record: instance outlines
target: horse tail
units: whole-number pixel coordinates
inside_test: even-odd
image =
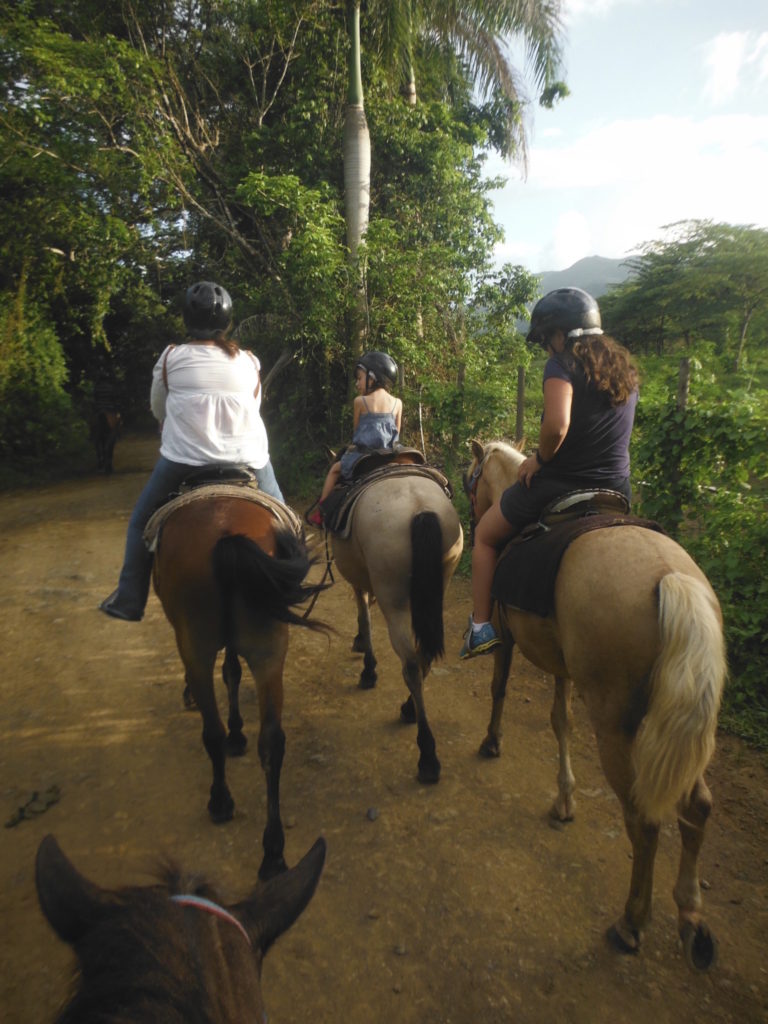
[[[304,618],[292,610],[294,606],[306,601],[325,588],[325,584],[305,584],[305,579],[313,563],[302,540],[291,529],[279,528],[275,530],[276,549],[274,556],[267,553],[252,539],[242,534],[226,535],[219,539],[212,552],[213,574],[221,596],[224,640],[228,645],[232,640],[235,600],[244,602],[249,613],[320,631],[327,631],[328,627],[318,621]]]
[[[434,511],[416,513],[411,522],[412,573],[410,593],[412,626],[417,645],[423,658],[429,663],[444,654],[443,596],[443,565],[442,532],[439,518]]]
[[[633,786],[633,797],[644,816],[657,822],[683,797],[689,796],[714,753],[717,720],[727,669],[723,634],[717,603],[708,587],[697,578],[678,572],[671,572],[660,580],[658,591],[661,650],[650,675],[649,708],[638,732],[634,750],[635,780]]]

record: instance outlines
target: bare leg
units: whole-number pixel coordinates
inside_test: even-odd
[[[573,796],[575,781],[571,765],[569,745],[573,727],[572,701],[573,687],[571,680],[563,677],[555,677],[555,690],[550,719],[559,746],[558,794],[550,813],[553,818],[560,821],[573,821],[575,804]]]
[[[490,620],[492,608],[491,589],[493,577],[498,557],[498,548],[513,535],[513,528],[501,513],[500,503],[497,502],[487,510],[476,527],[472,559],[472,578],[473,618],[475,622],[485,622]]]
[[[324,482],[319,501],[322,502],[331,492],[338,482],[341,471],[341,465],[338,461],[333,463],[328,471],[326,478]]]

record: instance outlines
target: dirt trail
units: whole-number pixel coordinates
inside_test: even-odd
[[[723,736],[708,777],[716,802],[702,857],[707,919],[720,942],[720,962],[706,977],[691,974],[680,956],[671,891],[680,850],[675,825],[664,826],[657,862],[653,917],[639,957],[621,958],[607,947],[602,934],[624,905],[631,855],[617,804],[602,775],[583,706],[577,701],[573,759],[577,780],[577,819],[566,828],[551,828],[545,815],[555,791],[556,747],[549,725],[551,682],[519,657],[508,702],[503,755],[491,763],[476,756],[489,716],[489,664],[482,659],[462,665],[456,655],[469,605],[468,584],[458,579],[449,590],[446,618],[449,654],[427,683],[427,706],[444,771],[439,785],[425,789],[416,782],[416,734],[396,720],[405,689],[380,616],[373,611],[380,684],[370,693],[356,689],[361,659],[349,651],[356,620],[351,592],[342,581],[320,597],[315,613],[340,631],[331,641],[294,631],[285,683],[287,748],[282,787],[288,863],[294,863],[320,833],[328,840],[328,862],[315,900],[265,961],[264,987],[271,1024],[457,1024],[558,1021],[613,1024],[768,1021],[768,771],[759,755]],[[0,497],[2,648],[0,723],[0,810],[4,823],[33,793],[58,785],[62,798],[41,815],[0,832],[0,1020],[6,1024],[50,1021],[66,990],[72,958],[41,917],[34,892],[33,863],[39,839],[52,831],[81,871],[105,886],[142,882],[163,850],[215,881],[224,898],[240,898],[255,884],[266,797],[255,748],[228,768],[237,814],[228,826],[211,826],[205,808],[211,775],[196,714],[181,710],[181,671],[170,629],[154,596],[143,624],[110,622],[95,607],[115,584],[128,514],[154,460],[155,441],[126,438],[116,449],[115,474]],[[257,714],[254,688],[244,677],[242,703],[247,732],[256,740]]]

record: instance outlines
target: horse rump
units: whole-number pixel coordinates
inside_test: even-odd
[[[633,797],[647,819],[658,821],[682,798],[689,796],[714,753],[717,720],[727,669],[722,627],[716,599],[709,588],[698,579],[680,572],[671,572],[663,577],[658,586],[659,624],[661,635],[661,650],[651,672],[649,687],[649,708],[638,732],[633,752],[635,771]]]
[[[413,633],[422,656],[428,664],[444,655],[443,590],[443,565],[442,532],[439,518],[435,512],[427,511],[414,515],[411,524],[412,570],[411,575],[411,612]]]
[[[253,540],[242,534],[225,535],[219,539],[212,552],[213,573],[223,600],[226,620],[231,622],[231,604],[236,596],[256,613],[284,622],[317,630],[326,628],[320,623],[306,619],[292,611],[292,607],[308,600],[325,588],[325,584],[305,584],[305,579],[314,562],[310,557],[303,541],[290,528],[276,528],[275,533],[276,550],[273,557]]]

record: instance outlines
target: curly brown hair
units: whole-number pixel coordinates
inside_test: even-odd
[[[638,387],[638,372],[627,349],[610,336],[604,335],[592,335],[575,339],[569,347],[583,369],[588,381],[592,382],[598,391],[606,393],[612,406],[624,404]]]

